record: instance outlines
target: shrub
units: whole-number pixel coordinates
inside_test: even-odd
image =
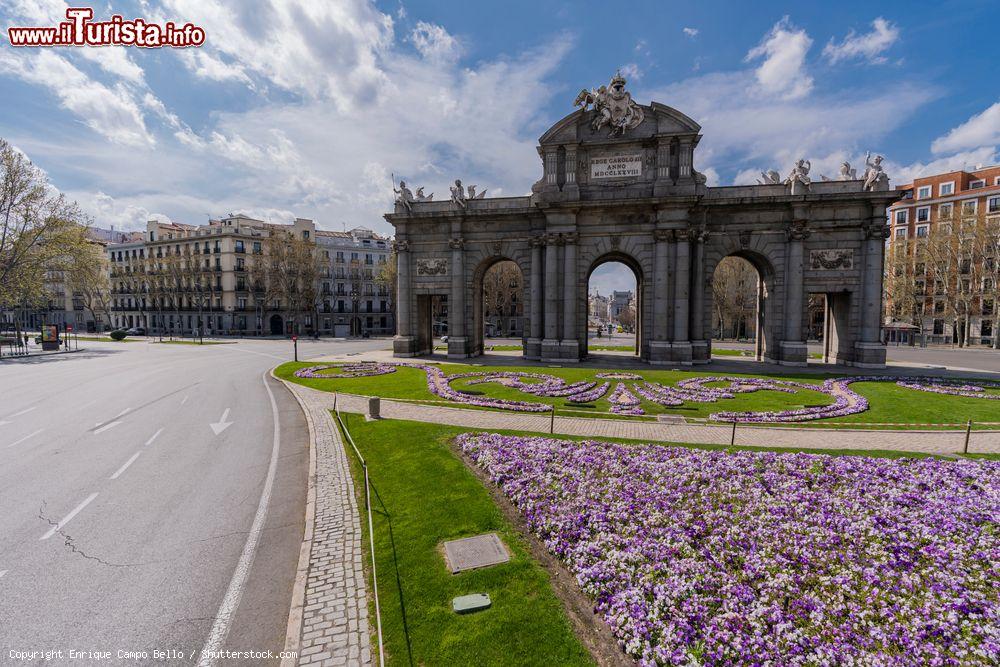
[[[117,341],[121,341],[125,339],[127,334],[124,330],[115,330],[111,331],[109,335],[111,339]]]

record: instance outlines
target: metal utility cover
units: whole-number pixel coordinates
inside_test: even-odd
[[[491,566],[509,561],[510,556],[496,532],[477,536],[444,542],[443,546],[447,565],[452,573],[456,573],[468,570]]]

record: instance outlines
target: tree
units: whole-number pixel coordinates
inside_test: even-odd
[[[255,257],[248,272],[254,287],[255,297],[264,308],[271,307],[282,310],[285,322],[298,323],[299,315],[309,312],[316,319],[317,284],[319,269],[314,243],[283,230],[275,229],[263,244],[263,255]]]
[[[386,261],[382,264],[375,278],[376,283],[387,289],[393,300],[397,299],[397,278],[398,274],[397,263],[397,254],[394,249]]]
[[[516,314],[517,305],[522,286],[522,277],[520,269],[514,261],[504,260],[493,265],[485,273],[483,279],[483,316],[488,321],[492,321],[495,326],[499,327],[501,335],[510,335],[510,318]]]
[[[731,256],[723,259],[717,266],[712,280],[713,304],[713,312],[716,320],[715,324],[721,337],[726,337],[728,329],[730,338],[739,338],[750,329],[749,322],[756,312],[758,274],[755,268],[746,260],[739,257]]]
[[[83,245],[79,254],[66,273],[68,287],[80,300],[84,307],[89,311],[99,332],[105,325],[112,326],[110,318],[110,282],[105,260],[104,248],[99,244],[91,242]]]
[[[50,186],[44,172],[30,162],[27,157],[0,138],[0,303],[25,305],[40,302],[45,296],[45,276],[48,271],[64,271],[71,267],[85,241],[86,218],[74,202],[70,202]]]

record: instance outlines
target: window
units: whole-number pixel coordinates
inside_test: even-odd
[[[920,186],[917,191],[917,199],[925,199],[931,197],[932,190],[932,186],[929,185],[925,186]]]
[[[244,241],[242,240],[235,240],[235,253],[245,253]]]
[[[941,183],[939,187],[939,195],[942,196],[952,195],[954,192],[954,182]]]
[[[938,210],[938,217],[947,219],[951,217],[953,213],[953,203],[944,203],[939,205]]]
[[[308,230],[303,230],[302,235],[302,236],[304,240],[308,240],[310,238],[310,234]]]
[[[943,335],[944,331],[944,319],[935,319],[933,322],[933,335]]]
[[[239,271],[244,271],[245,269],[245,262],[244,258],[240,257],[236,259],[236,270]]]
[[[1000,185],[1000,176],[994,178],[994,185]]]
[[[996,196],[992,197],[989,197],[987,201],[987,212],[992,213],[1000,212],[1000,196]]]
[[[985,180],[981,179],[970,181],[969,185],[969,189],[977,189],[985,187]]]
[[[921,225],[916,227],[916,236],[919,238],[924,238],[928,236],[929,229],[929,225]]]
[[[962,202],[962,215],[972,215],[976,214],[978,201],[975,199],[968,199],[963,201]]]
[[[928,206],[917,208],[916,213],[916,222],[928,222],[930,218],[930,207]]]
[[[262,250],[261,242],[257,241],[256,241],[254,242],[253,243],[253,254],[261,254]]]
[[[908,221],[908,209],[900,209],[895,212],[895,220],[896,224],[906,224]]]
[[[900,227],[896,229],[896,233],[895,235],[897,239],[905,239],[907,236],[907,229],[904,227]]]

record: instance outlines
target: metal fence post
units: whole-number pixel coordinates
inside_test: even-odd
[[[554,429],[555,409],[555,405],[552,405],[550,410],[551,414],[550,425],[550,434],[554,434]]]
[[[967,423],[967,428],[965,436],[964,447],[963,453],[968,455],[969,449],[969,443],[970,439],[971,431],[972,420],[970,419]]]
[[[735,442],[736,429],[737,421],[734,419],[732,423],[731,440],[730,446],[734,446]]]

